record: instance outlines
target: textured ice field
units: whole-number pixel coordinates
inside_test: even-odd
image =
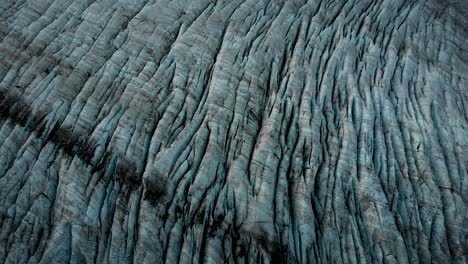
[[[466,1],[404,0],[307,0],[121,0],[0,0],[0,263],[379,263],[468,263],[468,10]]]

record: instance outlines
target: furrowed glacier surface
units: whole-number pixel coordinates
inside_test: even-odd
[[[468,5],[465,1],[407,0],[288,0],[1,0],[0,13],[0,263],[468,263]]]

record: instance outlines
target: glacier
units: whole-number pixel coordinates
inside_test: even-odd
[[[468,5],[465,1],[369,0],[53,0],[1,0],[0,11],[0,263],[468,263]]]

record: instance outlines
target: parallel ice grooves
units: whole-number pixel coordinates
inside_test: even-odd
[[[281,263],[468,263],[468,33],[468,8],[464,1],[370,0],[355,1],[311,0],[119,0],[74,1],[70,0],[0,1],[0,251],[0,263]]]

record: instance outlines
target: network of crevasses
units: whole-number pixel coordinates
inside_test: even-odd
[[[162,260],[166,262],[246,261],[337,262],[440,262],[444,256],[461,263],[466,259],[466,238],[460,235],[466,228],[466,160],[464,139],[466,123],[463,86],[464,52],[449,17],[443,16],[426,25],[427,10],[421,4],[385,1],[337,4],[330,1],[311,3],[304,1],[199,2],[187,5],[158,1],[133,4],[98,1],[88,6],[73,2],[41,6],[25,5],[17,12],[5,12],[2,47],[11,60],[1,71],[2,131],[2,239],[0,259],[7,262],[94,261],[121,262]]]

